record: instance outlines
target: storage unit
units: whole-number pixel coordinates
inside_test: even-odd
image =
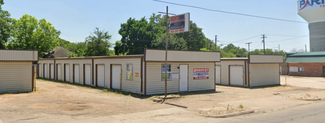
[[[0,93],[6,93],[23,92],[27,92],[32,91],[34,86],[33,81],[33,75],[34,71],[33,62],[39,61],[38,60],[38,51],[30,50],[0,50]]]
[[[146,49],[144,55],[113,56],[93,57],[69,58],[41,59],[39,61],[40,65],[52,63],[55,64],[56,79],[61,80],[61,76],[65,77],[65,81],[74,80],[73,82],[78,83],[76,77],[79,78],[80,84],[113,89],[117,89],[128,92],[136,93],[144,95],[162,94],[165,93],[164,70],[165,50],[156,50]],[[186,51],[172,51],[172,50],[168,52],[168,59],[167,74],[168,80],[167,87],[168,93],[176,93],[190,91],[211,90],[215,90],[215,62],[220,62],[220,52]],[[76,67],[79,66],[79,71]]]
[[[222,85],[240,86],[243,87],[252,87],[263,86],[276,85],[280,85],[280,68],[279,64],[284,62],[283,61],[283,56],[279,55],[249,55],[248,58],[221,58],[221,62],[217,62],[216,65],[216,70],[218,70],[220,65],[221,68],[220,83]],[[220,79],[216,78],[216,84],[219,84],[218,80]]]

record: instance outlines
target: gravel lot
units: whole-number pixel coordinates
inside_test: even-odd
[[[155,115],[155,117],[145,117],[151,115],[152,115],[156,112],[163,110],[173,109],[178,108],[181,113],[174,113],[172,117],[180,116],[186,112],[184,116],[191,118],[199,117],[196,114],[199,109],[206,108],[221,107],[229,104],[235,106],[242,105],[257,110],[267,110],[286,105],[293,105],[305,103],[304,101],[300,101],[273,94],[278,93],[285,95],[301,93],[301,94],[308,93],[315,95],[319,94],[320,96],[324,95],[324,89],[309,88],[292,86],[283,86],[263,88],[253,89],[222,86],[217,86],[215,92],[194,92],[181,94],[182,98],[166,100],[163,104],[152,102],[149,97],[134,97],[127,95],[117,94],[113,92],[105,92],[102,90],[62,83],[53,82],[49,81],[37,80],[37,85],[38,89],[37,92],[16,94],[4,94],[0,95],[0,118],[4,123],[11,122],[74,122],[87,121],[106,122],[115,121],[115,120],[123,122],[121,119],[128,119],[129,116],[136,116],[137,119],[145,119],[145,121],[152,119],[157,119],[157,117],[161,117],[165,118],[168,116],[162,115]],[[142,113],[140,116],[130,114]],[[280,80],[284,80],[282,76]],[[293,79],[292,80],[297,81],[297,79]]]

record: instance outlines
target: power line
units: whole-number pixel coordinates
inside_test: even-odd
[[[268,41],[271,42],[275,42],[284,41],[296,39],[301,38],[309,36],[307,35],[305,36],[304,36],[292,38],[280,40]]]
[[[200,9],[208,11],[210,11],[224,13],[238,15],[250,17],[252,17],[266,19],[272,20],[283,21],[287,22],[300,23],[305,23],[306,25],[306,22],[296,21],[283,19],[268,17],[253,15],[240,13],[232,12],[225,11],[212,9],[205,8],[191,5],[187,5],[183,4],[175,3],[159,0],[152,0],[154,1],[164,3],[175,5],[187,7],[193,8]]]

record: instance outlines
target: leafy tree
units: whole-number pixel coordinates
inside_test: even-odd
[[[183,38],[179,38],[175,35],[169,35],[168,42],[168,49],[173,50],[187,50],[187,46],[186,43],[187,43]],[[152,46],[156,49],[165,49],[166,43],[166,34],[162,34],[162,35],[152,42]]]
[[[124,46],[121,41],[116,41],[115,44],[114,48],[115,54],[116,55],[117,55],[124,52],[123,49],[124,51],[124,47],[122,46]]]
[[[87,37],[85,43],[86,41],[86,48],[87,46],[85,53],[86,56],[102,56],[111,55],[109,49],[111,45],[109,42],[110,37],[111,39],[111,35],[109,35],[107,31],[105,33],[104,30],[99,30],[98,26],[91,35]]]
[[[59,34],[60,32],[55,29],[50,22],[48,22],[44,19],[38,20],[34,17],[30,15],[24,14],[19,20],[13,19],[12,30],[12,37],[9,42],[7,46],[8,46],[8,49],[17,49],[34,50],[38,50],[39,52],[39,57],[43,57],[44,53],[48,52],[55,47],[59,45],[58,38],[59,40]]]
[[[64,39],[59,38],[59,42],[58,40],[59,44],[59,46],[64,47],[64,45],[71,43],[70,42]]]
[[[8,11],[2,10],[2,7],[1,7],[4,3],[4,1],[2,0],[0,0],[0,49],[5,49],[5,44],[7,43],[10,36],[11,27],[12,19],[10,17],[10,13]]]
[[[73,54],[71,57],[78,57],[85,56],[86,44],[85,42],[74,43],[70,43],[70,42],[62,46],[64,48],[74,53]]]
[[[152,42],[155,38],[155,33],[157,30],[155,32],[154,28],[154,22],[152,21],[148,22],[144,17],[139,20],[134,20],[136,19],[129,18],[126,23],[121,24],[121,27],[119,31],[118,31],[121,36],[122,36],[121,41],[122,44],[126,44],[125,49],[127,51],[129,51],[129,54],[143,54],[144,50],[144,48],[151,48],[151,40]],[[117,51],[117,53],[121,53],[123,52]],[[119,48],[124,48],[124,46],[120,45],[121,46],[123,46]]]

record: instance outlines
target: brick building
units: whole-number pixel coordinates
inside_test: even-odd
[[[289,75],[294,76],[301,76],[320,77],[325,77],[325,52],[310,52],[308,53],[293,53],[287,54],[287,58],[286,63],[288,63],[289,67]]]

